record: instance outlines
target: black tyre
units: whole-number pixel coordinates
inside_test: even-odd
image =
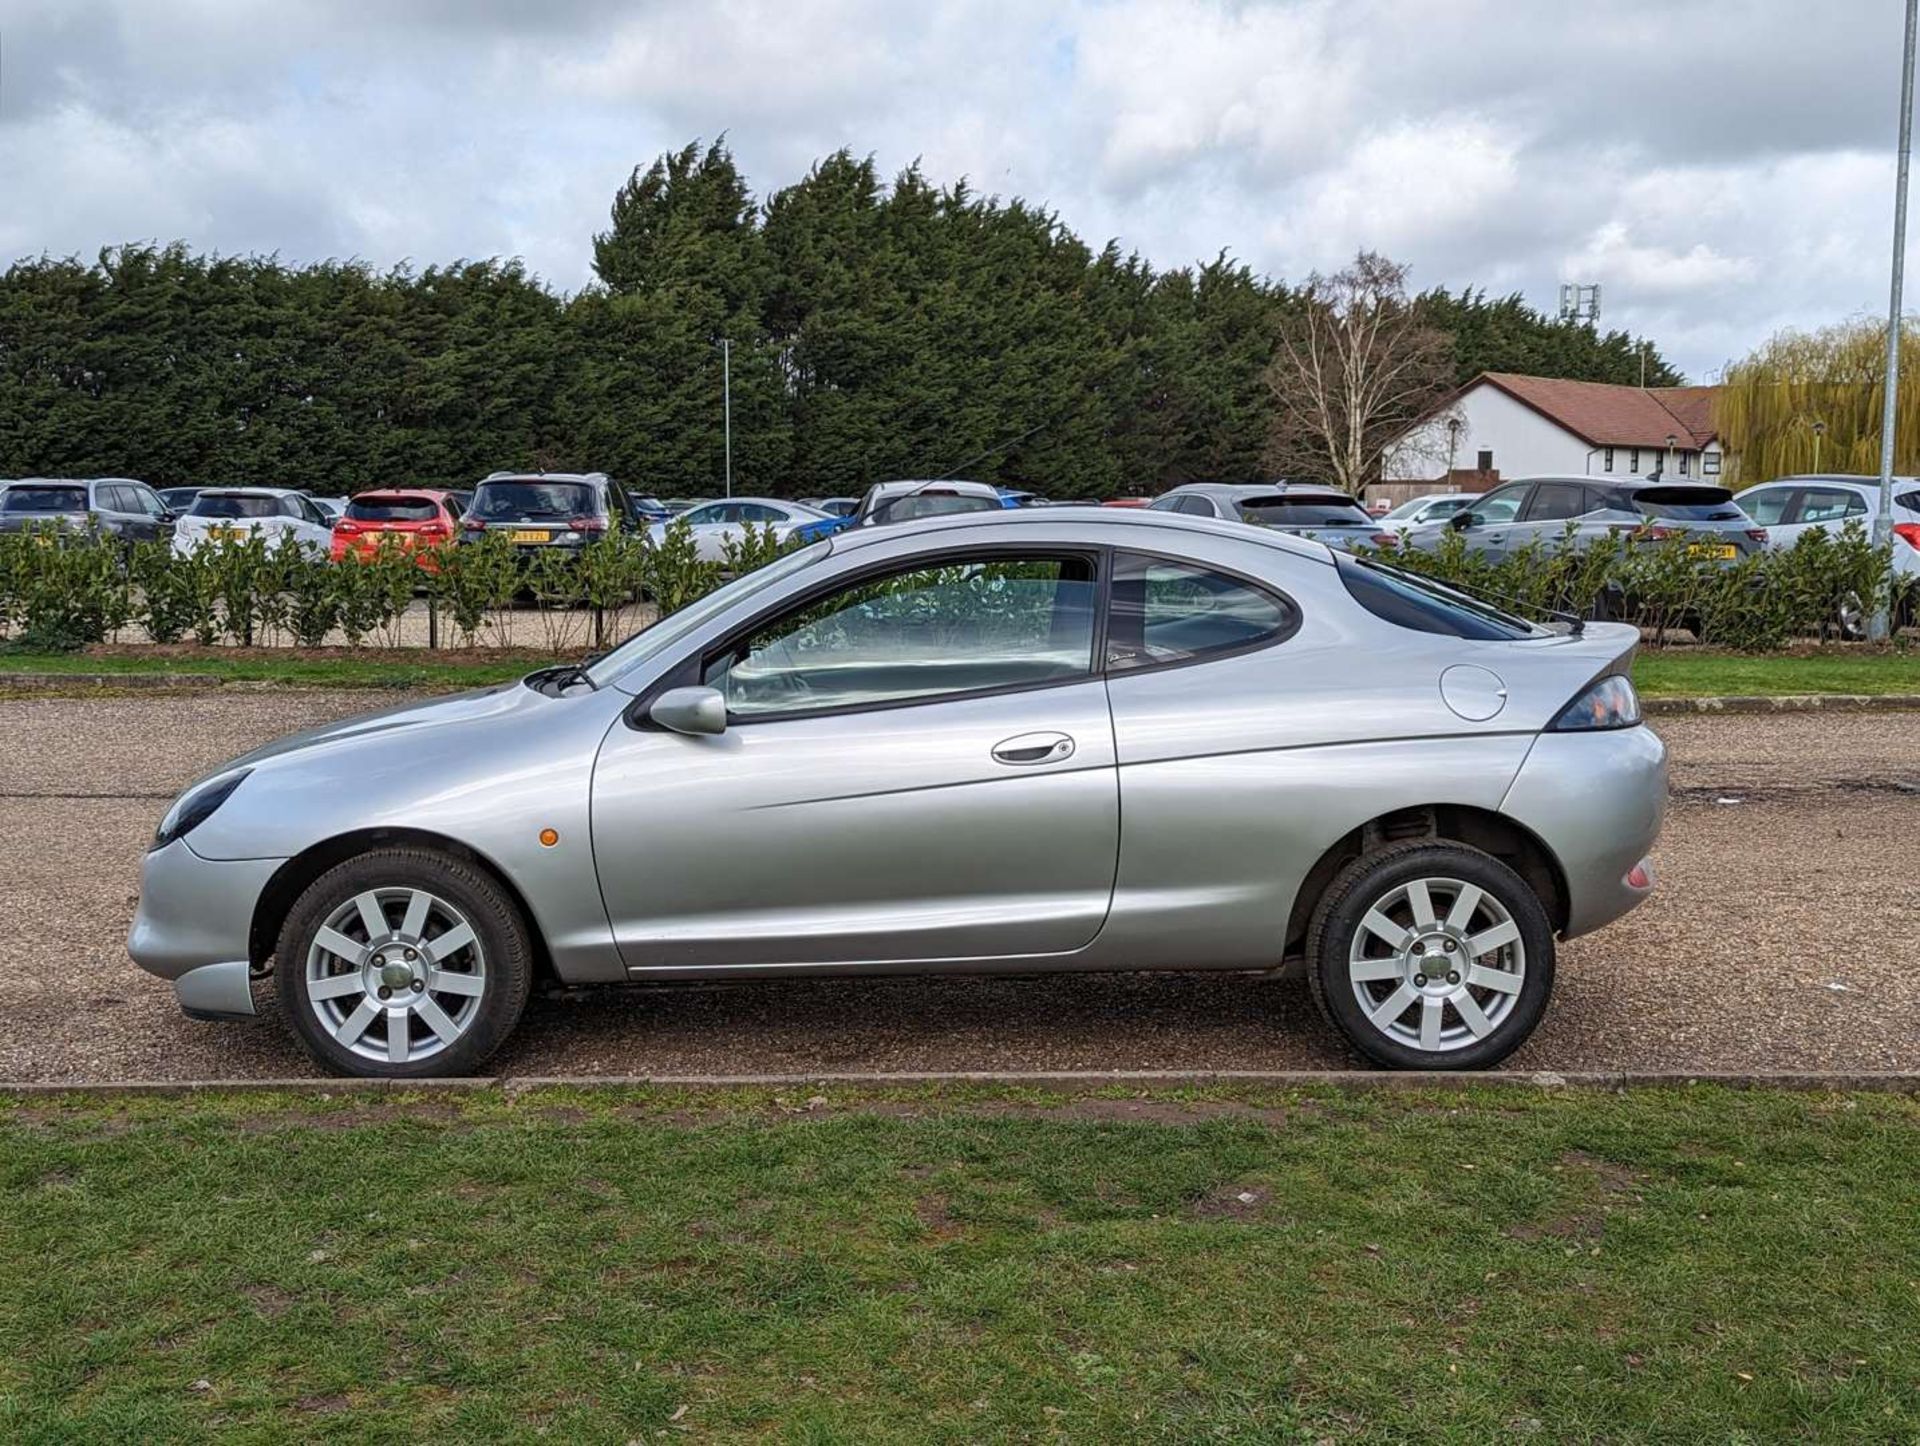
[[[1364,1056],[1389,1068],[1457,1070],[1487,1068],[1502,1060],[1527,1039],[1540,1020],[1551,994],[1555,959],[1553,931],[1546,911],[1530,886],[1508,866],[1484,852],[1452,842],[1413,841],[1377,850],[1352,863],[1329,884],[1314,913],[1307,944],[1309,983],[1320,1009]]]
[[[277,946],[275,972],[281,1013],[314,1058],[334,1073],[401,1078],[474,1074],[508,1037],[525,1007],[534,965],[527,925],[514,901],[489,873],[457,857],[421,848],[396,847],[369,851],[328,870],[302,893],[287,916]]]

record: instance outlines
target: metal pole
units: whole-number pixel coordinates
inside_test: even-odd
[[[731,498],[731,414],[730,391],[730,339],[723,338],[723,393],[725,456],[725,496]]]
[[[1892,518],[1892,488],[1899,375],[1909,166],[1911,149],[1916,37],[1916,26],[1920,19],[1920,0],[1906,0],[1900,114],[1886,368],[1880,451],[1880,495],[1873,536],[1875,547],[1889,553],[1893,543]],[[1885,591],[1877,596],[1868,634],[1872,640],[1884,640],[1891,630]]]

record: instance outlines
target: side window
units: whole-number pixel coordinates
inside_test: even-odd
[[[787,613],[707,662],[702,680],[725,695],[730,716],[745,719],[796,712],[862,707],[1070,680],[1091,676],[1095,589],[1094,565],[1084,556],[956,559],[869,578]]]
[[[1525,512],[1525,520],[1530,522],[1562,520],[1577,517],[1588,510],[1586,489],[1576,484],[1543,482],[1535,486]]]
[[[139,510],[153,517],[159,517],[166,509],[158,495],[148,488],[140,486],[130,488]]]
[[[1740,508],[1759,526],[1779,525],[1785,521],[1799,488],[1760,488],[1738,494],[1735,500]]]
[[[690,525],[699,526],[735,521],[737,509],[730,503],[716,503],[693,509],[683,515]]]
[[[1176,512],[1180,510],[1180,505],[1184,498],[1179,496],[1166,495],[1155,499],[1149,504],[1149,510],[1171,511]]]
[[[1180,514],[1210,517],[1217,515],[1210,499],[1198,495],[1188,494],[1176,500],[1174,510]]]
[[[754,524],[775,523],[785,520],[784,515],[778,510],[765,504],[753,503],[737,504],[735,510],[736,516],[733,520]]]
[[[1860,495],[1847,489],[1814,487],[1804,490],[1798,521],[1805,523],[1818,523],[1844,520],[1848,517],[1865,516],[1867,512],[1866,502]]]
[[[1529,489],[1523,486],[1509,489],[1499,489],[1482,497],[1470,506],[1474,525],[1492,525],[1509,523],[1514,520]]]
[[[98,510],[119,514],[128,513],[136,510],[124,494],[124,490],[117,484],[99,484],[94,489],[95,505]]]
[[[1174,663],[1255,645],[1287,636],[1298,626],[1298,612],[1288,600],[1250,583],[1197,565],[1134,554],[1117,554],[1110,606],[1107,667],[1116,671]]]

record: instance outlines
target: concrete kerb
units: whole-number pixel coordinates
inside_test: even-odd
[[[1822,712],[1909,711],[1920,709],[1920,694],[1804,694],[1800,695],[1741,695],[1698,697],[1654,697],[1641,699],[1643,712],[1648,715],[1779,714]]]
[[[1177,1088],[1232,1084],[1353,1091],[1412,1090],[1463,1091],[1482,1087],[1611,1091],[1700,1087],[1789,1090],[1799,1092],[1920,1094],[1920,1072],[1694,1071],[1519,1071],[1443,1072],[1336,1070],[1253,1070],[1169,1071],[975,1071],[623,1076],[494,1076],[436,1079],[285,1078],[249,1080],[125,1081],[116,1082],[0,1081],[0,1098],[136,1095],[178,1096],[265,1093],[308,1095],[500,1092],[508,1096],[551,1091],[591,1092],[647,1089],[881,1088],[904,1085],[953,1084],[1013,1085],[1076,1092],[1115,1086]]]

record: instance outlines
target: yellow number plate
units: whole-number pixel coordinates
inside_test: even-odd
[[[516,529],[510,532],[510,541],[514,543],[548,543],[551,539],[551,534],[548,530],[528,529]]]
[[[1688,554],[1692,557],[1702,557],[1717,560],[1733,560],[1737,555],[1737,550],[1733,545],[1719,544],[1696,544],[1688,546]]]
[[[246,530],[234,527],[211,527],[208,534],[212,538],[218,540],[239,540],[247,535]]]

